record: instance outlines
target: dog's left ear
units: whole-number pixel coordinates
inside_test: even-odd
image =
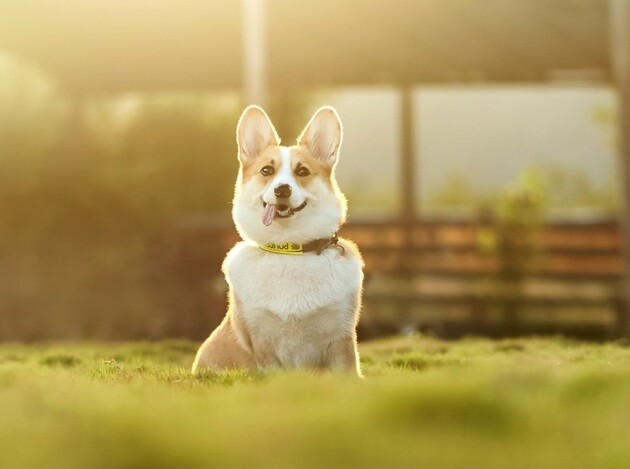
[[[338,114],[334,108],[330,106],[324,106],[316,112],[298,138],[297,144],[307,146],[314,157],[318,159],[321,163],[330,167],[334,166],[337,161],[342,140],[343,129],[341,121]]]

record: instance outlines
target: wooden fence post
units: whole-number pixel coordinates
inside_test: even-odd
[[[619,99],[619,136],[622,178],[622,193],[623,211],[622,215],[623,233],[624,273],[621,285],[621,295],[622,307],[619,313],[619,326],[621,334],[630,336],[630,0],[610,0],[611,56],[611,63]]]
[[[401,209],[401,227],[403,231],[403,243],[404,247],[403,254],[404,258],[401,263],[404,269],[406,289],[409,298],[413,298],[412,289],[412,277],[415,269],[408,263],[416,257],[409,255],[414,246],[414,229],[416,222],[416,184],[415,147],[414,142],[415,132],[414,97],[412,84],[405,84],[400,89],[401,104],[400,121],[401,156],[400,165]],[[407,299],[401,303],[401,310],[399,314],[402,324],[405,329],[418,327],[411,317],[413,300]]]
[[[242,10],[243,64],[243,80],[245,103],[247,105],[251,104],[266,105],[267,86],[266,27],[266,0],[242,0]]]

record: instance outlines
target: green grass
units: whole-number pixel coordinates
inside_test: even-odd
[[[407,467],[552,468],[630,467],[630,348],[627,343],[587,344],[558,338],[493,341],[476,339],[448,342],[418,336],[372,342],[361,346],[365,380],[336,375],[305,372],[277,372],[267,375],[238,371],[192,377],[188,371],[197,345],[183,341],[119,344],[0,345],[0,467],[90,468],[143,467],[268,467],[279,468],[307,467]]]

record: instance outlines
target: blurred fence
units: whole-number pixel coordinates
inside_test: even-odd
[[[357,221],[344,227],[341,234],[358,242],[366,262],[366,277],[363,315],[360,332],[364,337],[417,329],[448,336],[472,334],[502,335],[524,333],[565,333],[588,337],[613,337],[624,327],[619,287],[622,265],[620,250],[621,239],[617,223],[612,221],[556,223],[547,224],[532,237],[517,229],[506,238],[497,224],[491,221],[432,219],[407,224],[393,220]],[[206,279],[215,293],[211,308],[218,315],[212,319],[217,322],[224,313],[225,286],[219,270],[224,254],[238,238],[232,227],[200,221],[184,228],[178,241],[176,261],[187,278]]]

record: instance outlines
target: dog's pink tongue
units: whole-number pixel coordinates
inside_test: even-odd
[[[276,210],[276,209],[275,205],[269,204],[267,204],[264,209],[262,219],[262,221],[265,226],[270,226],[275,216]]]

